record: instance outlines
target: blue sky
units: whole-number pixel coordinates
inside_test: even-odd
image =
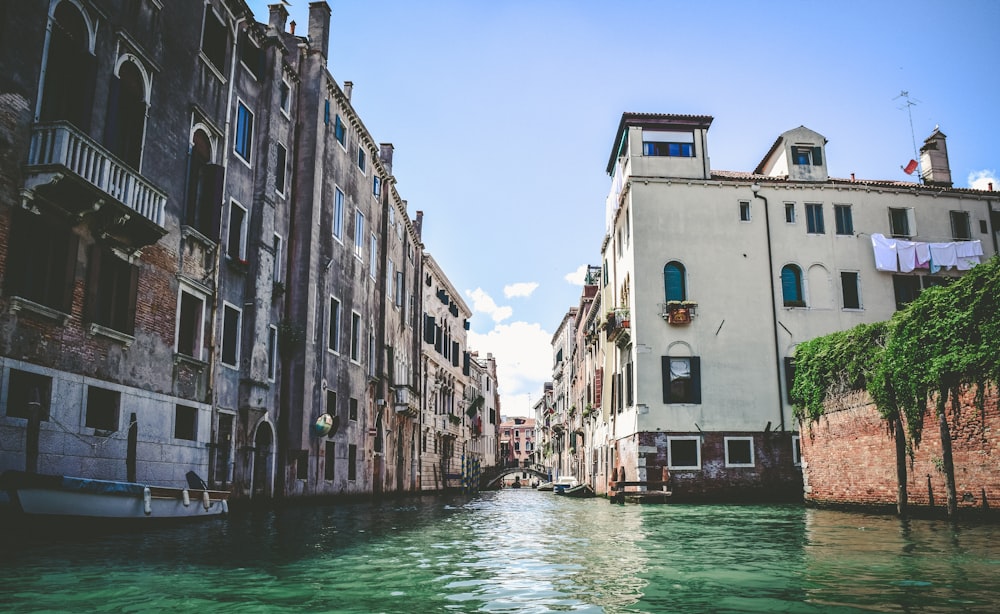
[[[329,67],[337,82],[353,81],[352,103],[376,141],[394,143],[394,175],[412,217],[422,209],[424,244],[474,311],[469,348],[497,356],[503,415],[527,415],[552,372],[551,337],[568,308],[579,302],[582,266],[599,262],[609,177],[604,173],[622,112],[712,114],[708,150],[713,170],[752,171],[780,133],[803,124],[827,137],[827,161],[832,177],[908,180],[901,168],[937,124],[946,135],[955,187],[967,187],[978,178],[1000,190],[1000,74],[1000,0],[784,2],[687,1],[445,0],[363,2],[330,0],[332,10]],[[288,9],[300,35],[308,31],[308,0],[293,0]],[[267,2],[250,2],[258,21],[267,22]],[[912,134],[902,90],[912,99]]]

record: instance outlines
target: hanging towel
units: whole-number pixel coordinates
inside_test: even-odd
[[[898,272],[896,249],[896,241],[891,239],[887,239],[881,234],[876,233],[871,235],[876,269],[880,271],[889,271]]]
[[[958,270],[965,271],[972,269],[976,265],[980,264],[980,257],[975,255],[971,256],[961,256],[957,258],[957,266]]]
[[[930,248],[932,265],[931,268],[932,273],[941,268],[949,269],[958,265],[955,243],[931,243]]]
[[[928,269],[930,265],[930,255],[929,244],[924,242],[915,242],[916,256],[916,268]]]
[[[956,254],[958,258],[974,256],[982,256],[983,252],[981,242],[979,239],[974,241],[964,241],[956,242]]]
[[[905,273],[912,272],[916,266],[916,243],[908,241],[896,241],[896,250],[898,259],[899,271]]]

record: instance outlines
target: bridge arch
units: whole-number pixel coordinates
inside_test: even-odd
[[[495,489],[503,478],[512,474],[522,474],[527,473],[534,477],[538,478],[544,482],[550,480],[550,476],[543,466],[536,465],[529,465],[525,466],[513,466],[496,468],[495,470],[483,475],[481,481],[481,490]]]

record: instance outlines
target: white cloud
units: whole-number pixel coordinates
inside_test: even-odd
[[[521,297],[529,297],[539,285],[537,282],[521,282],[504,286],[504,294],[506,298]]]
[[[552,352],[551,343],[551,334],[542,329],[541,324],[519,321],[495,326],[493,330],[485,334],[478,334],[471,330],[468,334],[468,348],[478,352],[480,357],[485,357],[487,353],[492,353],[497,362],[498,378],[502,415],[532,416],[532,399],[536,402],[542,392],[544,382],[551,379]]]
[[[585,281],[588,270],[588,265],[583,263],[579,268],[572,272],[565,275],[564,278],[567,282],[574,285],[583,286]]]
[[[472,300],[472,307],[473,311],[488,314],[494,321],[498,323],[510,318],[513,312],[512,308],[508,306],[498,306],[492,298],[482,288],[477,288],[473,291],[467,290],[465,292],[466,296]]]
[[[989,190],[989,184],[992,183],[994,190],[1000,190],[1000,181],[997,177],[997,173],[995,170],[983,169],[985,170],[974,171],[970,172],[967,179],[969,188],[981,190]]]

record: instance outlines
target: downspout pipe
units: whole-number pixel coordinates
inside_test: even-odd
[[[780,431],[786,431],[782,398],[781,361],[778,330],[777,309],[774,284],[774,272],[772,246],[769,217],[769,204],[767,199],[759,193],[761,186],[755,182],[751,187],[754,197],[764,201],[765,223],[767,251],[769,286],[771,305],[772,326],[774,342],[774,350],[779,413]]]

